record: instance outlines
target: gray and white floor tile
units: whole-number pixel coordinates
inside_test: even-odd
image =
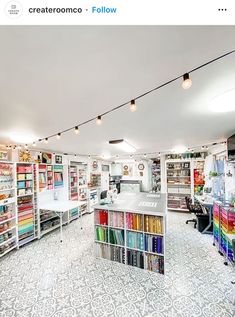
[[[212,243],[212,236],[200,234],[191,224],[186,225],[184,220],[189,219],[189,215],[170,212],[169,216],[168,231],[166,245],[166,275],[162,275],[150,272],[94,257],[93,215],[85,215],[84,220],[84,230],[80,230],[78,221],[75,221],[68,226],[64,227],[64,243],[59,243],[59,231],[55,232],[16,251],[11,253],[0,261],[0,317],[101,317],[201,317],[231,317],[235,316],[234,311],[233,299],[235,295],[235,288],[230,282],[235,279],[235,273],[231,266],[224,266],[222,257],[218,253]]]

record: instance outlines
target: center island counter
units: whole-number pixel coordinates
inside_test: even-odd
[[[97,257],[101,257],[110,260],[152,271],[164,274],[165,254],[165,239],[166,227],[167,203],[166,194],[138,193],[121,193],[113,204],[107,204],[103,205],[99,204],[94,206],[95,245],[95,253]]]

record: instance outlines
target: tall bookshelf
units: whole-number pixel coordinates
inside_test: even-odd
[[[39,176],[39,191],[41,192],[47,189],[47,165],[45,164],[39,164],[38,168]]]
[[[155,272],[164,274],[165,250],[165,216],[158,215],[156,212],[124,211],[116,210],[105,206],[104,209],[98,208],[96,207],[94,212],[95,234],[95,253],[97,257],[101,257],[110,260],[133,266]]]
[[[70,165],[69,168],[69,199],[72,200],[78,200],[78,173],[77,166],[75,165]]]
[[[0,162],[0,258],[2,257],[18,246],[17,218],[16,216],[15,185],[15,167],[13,163],[4,162]]]
[[[167,200],[168,210],[188,211],[185,200],[185,196],[192,198],[192,187],[191,160],[181,160],[179,161],[170,161],[166,162],[166,166],[167,188]]]
[[[34,193],[33,197],[34,203],[34,222],[35,226],[34,229],[35,237],[39,238],[40,232],[40,219],[38,203],[38,191],[39,187],[38,174],[38,164],[33,164],[33,189]]]
[[[17,197],[18,223],[18,227],[19,247],[35,239],[35,220],[34,197],[34,169],[33,164],[27,163],[16,163],[16,170],[17,178],[16,176],[17,188]]]
[[[54,189],[54,172],[53,174],[54,169],[53,165],[49,165],[48,163],[47,168],[47,190],[51,190]]]
[[[161,192],[161,162],[160,158],[156,158],[158,159],[152,159],[151,172],[152,192]]]
[[[193,184],[194,188],[193,190],[195,195],[202,195],[205,183],[205,179],[204,170],[205,160],[197,160],[193,162]]]
[[[63,165],[54,165],[54,188],[57,189],[55,188],[60,188],[64,186],[63,173]]]

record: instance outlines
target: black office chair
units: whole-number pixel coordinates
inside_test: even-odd
[[[203,212],[202,208],[200,204],[192,204],[192,199],[188,197],[185,197],[186,205],[188,209],[191,212],[189,213],[194,213],[196,215],[198,214],[202,214]],[[194,224],[194,228],[198,227],[197,226],[197,219],[190,219],[186,221],[186,224],[190,223],[188,222],[193,222]]]
[[[104,199],[107,198],[107,190],[103,191],[102,191],[100,195],[100,199]]]

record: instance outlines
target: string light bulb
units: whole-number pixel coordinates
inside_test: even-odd
[[[131,101],[130,106],[130,110],[131,112],[135,112],[137,109],[137,107],[134,99],[132,100]]]
[[[44,143],[47,144],[48,144],[48,138],[45,138]]]
[[[100,115],[99,115],[96,120],[96,124],[99,125],[103,124],[102,123],[102,119]]]
[[[80,132],[79,127],[77,126],[75,126],[74,131],[74,133],[78,135]]]
[[[144,154],[144,158],[148,157],[147,156],[147,154]]]
[[[58,140],[61,138],[61,133],[58,133],[56,137]]]
[[[192,85],[192,81],[189,76],[189,73],[185,73],[183,76],[182,88],[185,89],[189,89]]]
[[[25,143],[24,148],[27,149],[28,147],[27,143],[26,145]]]
[[[33,142],[32,146],[33,144],[34,148],[36,146],[36,142]]]

